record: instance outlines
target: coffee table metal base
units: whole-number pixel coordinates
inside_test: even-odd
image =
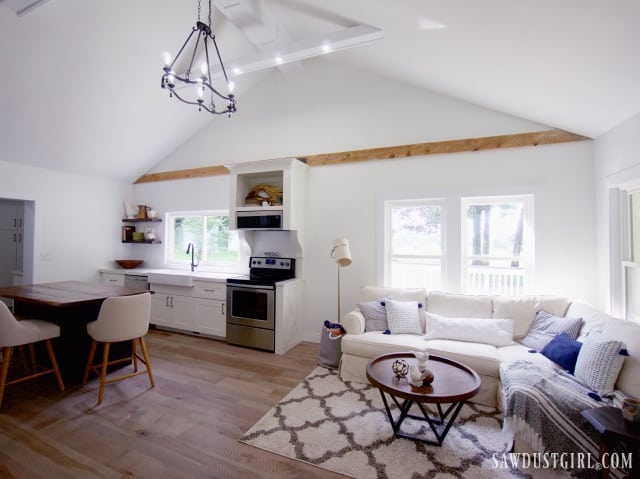
[[[423,403],[406,399],[400,402],[397,397],[380,390],[380,394],[384,404],[388,418],[392,426],[395,436],[421,442],[432,445],[441,446],[460,411],[465,401],[451,403],[444,411],[441,403],[436,403],[438,413],[438,417],[431,417]],[[409,434],[401,431],[402,424],[406,418],[427,422],[435,438],[435,440],[429,438],[423,435]],[[398,419],[394,420],[387,396],[391,398],[400,411]],[[420,409],[422,416],[408,413],[414,404]]]

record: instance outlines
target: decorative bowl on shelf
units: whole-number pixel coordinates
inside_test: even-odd
[[[143,260],[115,260],[115,264],[116,263],[123,268],[128,269],[130,269],[135,268],[143,263]]]

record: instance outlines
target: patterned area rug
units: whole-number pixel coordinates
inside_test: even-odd
[[[501,432],[501,413],[495,409],[473,404],[465,404],[441,447],[428,445],[394,437],[378,390],[368,385],[342,382],[335,371],[317,367],[308,377],[275,406],[240,439],[244,443],[356,478],[377,478],[412,479],[436,477],[441,478],[463,478],[530,477],[502,461],[507,442]],[[411,433],[430,433],[427,423],[408,420],[402,426],[403,431]]]

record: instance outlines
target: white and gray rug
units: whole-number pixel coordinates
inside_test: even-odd
[[[342,382],[335,371],[317,367],[309,376],[277,404],[240,439],[244,443],[356,478],[395,478],[393,479],[532,477],[506,464],[502,459],[508,443],[501,432],[501,414],[498,410],[473,404],[465,404],[441,447],[428,445],[394,437],[378,390],[368,385]],[[406,432],[425,431],[426,423],[407,419],[401,428]]]

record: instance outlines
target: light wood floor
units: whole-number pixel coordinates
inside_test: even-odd
[[[302,343],[283,356],[232,346],[219,341],[153,330],[146,337],[157,387],[150,389],[146,375],[106,386],[104,403],[97,407],[97,380],[93,379],[85,386],[70,387],[64,392],[58,391],[53,375],[7,388],[0,416],[0,478],[150,478],[219,478],[336,479],[345,477],[242,444],[237,439],[316,367],[318,344]]]

